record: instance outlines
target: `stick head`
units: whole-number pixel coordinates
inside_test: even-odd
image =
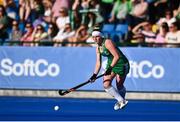
[[[65,95],[65,92],[63,90],[59,90],[58,92],[60,96],[61,94],[61,96]]]

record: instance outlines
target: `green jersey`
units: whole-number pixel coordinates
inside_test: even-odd
[[[118,50],[118,51],[120,55],[120,57],[117,63],[113,68],[112,71],[115,73],[121,75],[119,76],[123,76],[126,75],[129,71],[129,63],[127,58],[126,57],[118,47],[115,48]],[[101,55],[108,58],[108,60],[107,64],[106,69],[111,65],[113,58],[113,56],[105,46],[105,39],[102,44],[102,46],[99,46],[98,49]]]

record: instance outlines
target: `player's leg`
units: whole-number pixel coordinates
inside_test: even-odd
[[[125,64],[122,68],[123,69],[119,71],[123,71],[119,73],[121,74],[117,74],[116,77],[116,83],[117,89],[119,93],[123,98],[124,99],[123,102],[116,103],[115,107],[113,108],[117,109],[121,108],[120,109],[124,107],[128,102],[126,99],[125,101],[126,89],[123,84],[124,84],[126,77],[126,76],[129,71],[129,64]]]
[[[104,75],[104,80],[103,84],[106,92],[116,99],[118,102],[116,103],[122,103],[124,100],[117,90],[117,89],[114,88],[111,84],[113,79],[116,75],[112,72],[111,75],[105,76]],[[120,108],[120,106],[115,107],[117,108],[113,108],[116,110]]]
[[[124,64],[124,66],[120,68],[121,73],[120,71],[119,74],[116,75],[116,85],[117,89],[121,96],[125,99],[126,91],[126,89],[124,85],[123,85],[125,81],[127,75],[129,71],[129,67],[130,68],[128,63]]]
[[[126,93],[126,89],[123,84],[125,80],[126,75],[125,77],[120,77],[118,74],[116,77],[116,83],[117,89],[120,95],[122,96],[123,100],[124,101],[118,102],[116,103],[114,107],[115,110],[122,109],[124,106],[125,108],[125,106],[128,102],[125,98]]]
[[[118,91],[121,96],[125,99],[126,91],[126,89],[124,85],[123,85],[126,78],[126,75],[122,77],[118,75],[116,75],[116,86]]]

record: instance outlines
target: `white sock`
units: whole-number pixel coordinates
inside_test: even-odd
[[[123,98],[113,86],[111,86],[108,88],[104,90],[113,97],[118,101],[120,101],[118,102],[125,100]]]

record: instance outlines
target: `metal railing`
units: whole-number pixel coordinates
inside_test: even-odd
[[[38,44],[38,46],[53,46],[55,44],[61,44],[62,46],[66,46],[68,44],[83,44],[83,46],[88,46],[92,45],[92,46],[96,43],[92,42],[56,42],[45,40],[37,42],[31,41],[33,42],[26,42],[18,41],[8,40],[10,41],[6,41],[2,43],[1,44],[0,46],[23,46],[23,44]],[[129,42],[116,42],[116,45],[122,47],[180,47],[180,43],[154,43],[138,42],[133,42],[135,43]]]

